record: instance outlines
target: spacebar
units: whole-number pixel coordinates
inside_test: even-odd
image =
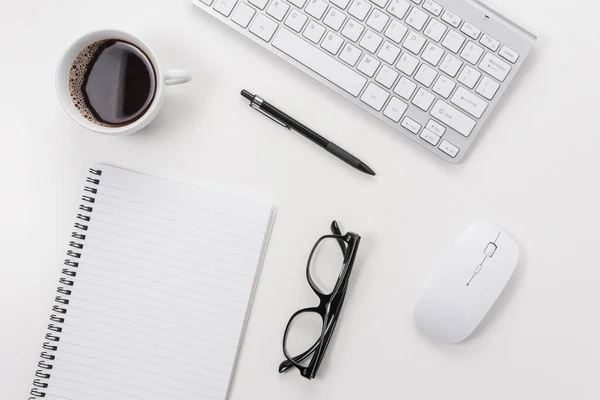
[[[321,76],[354,96],[358,96],[361,90],[366,83],[366,79],[357,73],[342,64],[286,29],[281,29],[271,44],[275,47]]]

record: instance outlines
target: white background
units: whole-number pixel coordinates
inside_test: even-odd
[[[278,214],[232,389],[230,400],[381,399],[597,399],[600,358],[600,274],[598,258],[600,241],[599,79],[600,47],[599,8],[590,0],[487,0],[488,4],[540,36],[534,51],[466,160],[457,166],[448,165],[202,12],[185,0],[123,0],[18,1],[2,0],[0,16],[0,251],[0,398],[10,400],[27,398],[86,171],[95,162],[105,162],[151,174],[220,189],[275,203]],[[169,88],[163,112],[147,130],[125,138],[102,137],[79,128],[61,109],[54,91],[54,69],[61,53],[71,41],[89,30],[114,27],[137,34],[154,48],[164,68],[190,68],[196,77],[191,84]],[[514,278],[491,315],[471,339],[457,346],[438,345],[421,336],[412,323],[412,309],[437,262],[447,254],[462,231],[475,219],[496,223],[517,238],[522,257]],[[342,317],[317,379],[309,382],[295,373],[277,374],[284,325],[294,310],[317,303],[304,278],[305,260],[314,241],[325,232],[334,217],[344,229],[358,232],[363,238]],[[287,131],[251,110],[237,92],[243,87],[256,92],[363,159],[379,173],[375,179],[356,172],[296,134]]]

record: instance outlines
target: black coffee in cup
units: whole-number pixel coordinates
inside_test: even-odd
[[[146,54],[136,46],[126,41],[115,39],[107,39],[94,42],[82,50],[76,57],[71,66],[68,83],[71,100],[82,116],[99,125],[111,127],[117,127],[129,124],[142,117],[151,105],[156,91],[156,74],[151,62]]]

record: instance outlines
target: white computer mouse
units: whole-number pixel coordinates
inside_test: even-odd
[[[458,343],[469,337],[492,307],[509,280],[517,265],[519,257],[518,244],[504,231],[490,223],[474,223],[465,231],[456,244],[448,258],[442,264],[426,288],[415,307],[414,318],[416,325],[423,333],[432,338],[445,343]]]

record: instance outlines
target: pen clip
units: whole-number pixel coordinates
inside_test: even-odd
[[[262,114],[273,121],[284,127],[288,129],[290,129],[289,125],[279,120],[275,117],[261,109],[260,107],[263,103],[263,99],[258,96],[255,96],[253,100],[249,103],[249,106]]]

